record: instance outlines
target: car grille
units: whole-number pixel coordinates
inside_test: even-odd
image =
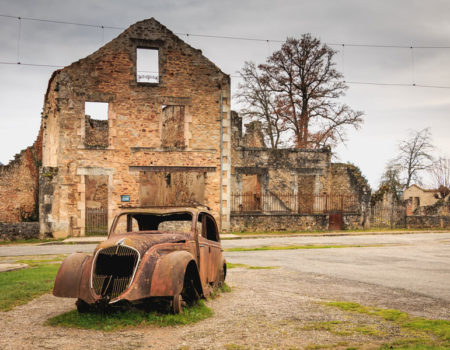
[[[116,245],[108,248],[103,249],[98,252],[93,273],[92,280],[93,287],[96,293],[104,298],[113,299],[119,296],[129,285],[133,277],[139,259],[139,255],[137,251],[127,246]]]

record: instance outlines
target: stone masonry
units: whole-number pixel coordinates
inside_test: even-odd
[[[14,160],[6,165],[0,165],[0,222],[7,223],[12,223],[24,221],[37,221],[38,209],[38,175],[42,154],[42,133],[40,132],[38,137],[34,144],[16,155]]]
[[[106,206],[109,226],[122,205],[126,206],[187,204],[201,201],[211,207],[225,231],[229,227],[230,145],[230,78],[197,50],[185,43],[153,18],[135,24],[91,55],[55,72],[50,79],[43,108],[43,161],[40,179],[40,215],[41,235],[65,236],[85,234],[86,210],[89,206]],[[158,56],[158,76],[150,82],[137,79],[137,49],[153,50]],[[106,122],[85,114],[85,102],[108,102],[108,117]],[[95,199],[96,194],[90,193],[93,187],[97,193],[106,193],[101,200]],[[184,195],[182,203],[176,201],[180,189]],[[164,184],[166,190],[163,194],[155,192],[162,188],[159,184]],[[222,148],[220,133],[222,123],[223,130]],[[93,186],[92,183],[107,184]]]
[[[231,183],[232,187],[231,202],[231,229],[236,231],[247,230],[255,231],[328,229],[331,225],[329,214],[338,212],[340,228],[360,228],[369,224],[367,220],[371,189],[357,167],[349,164],[331,163],[331,150],[328,146],[321,149],[270,149],[265,146],[260,122],[252,122],[246,125],[246,133],[242,129],[242,119],[233,111],[232,116],[232,158]]]

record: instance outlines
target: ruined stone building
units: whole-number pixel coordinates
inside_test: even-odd
[[[246,133],[242,129],[242,119],[232,111],[232,132],[231,185],[233,192],[230,199],[231,211],[231,230],[303,230],[326,229],[359,228],[366,225],[370,198],[370,187],[357,168],[351,165],[331,162],[331,149],[327,147],[320,149],[270,149],[265,146],[261,123],[253,122],[246,125]]]
[[[39,215],[41,236],[51,235],[55,237],[105,233],[121,206],[159,206],[203,204],[211,207],[222,230],[288,230],[362,227],[371,190],[357,169],[347,164],[332,164],[330,148],[318,150],[294,149],[271,150],[265,147],[260,126],[256,123],[249,123],[243,133],[241,117],[230,111],[230,78],[197,50],[187,44],[153,18],[134,24],[116,38],[89,56],[52,73],[45,96],[40,136],[34,146],[20,153],[12,163],[0,167],[0,195],[2,199],[0,210],[0,222],[17,221]]]
[[[108,226],[120,206],[157,206],[179,204],[202,203],[210,206],[217,215],[221,214],[222,229],[229,229],[230,135],[230,78],[197,50],[185,43],[153,18],[135,24],[91,55],[55,72],[50,79],[43,108],[43,154],[40,178],[40,215],[41,233],[54,236],[85,235],[87,216],[94,212],[106,212]],[[89,110],[100,111],[97,116]]]

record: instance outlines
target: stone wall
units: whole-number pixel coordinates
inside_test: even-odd
[[[328,215],[285,215],[281,214],[277,215],[247,215],[233,214],[231,217],[231,231],[238,232],[260,232],[283,231],[301,231],[324,230],[328,229]]]
[[[428,215],[430,216],[406,216],[406,228],[432,229],[441,228],[446,228],[446,229],[450,228],[450,216],[434,216]]]
[[[35,239],[39,238],[39,222],[23,222],[19,223],[0,223],[0,241],[11,241],[23,239]]]
[[[255,214],[251,215],[241,214],[233,214],[231,217],[231,231],[238,232],[263,232],[286,231],[305,231],[328,230],[329,224],[329,216],[326,214],[304,215],[300,214],[291,214],[285,215],[281,214],[259,215]],[[361,216],[358,214],[343,214],[343,229],[348,230],[352,230],[361,228]]]
[[[34,144],[16,155],[14,160],[6,165],[0,165],[0,222],[38,221],[38,172],[42,157],[42,133],[40,132],[38,137]]]

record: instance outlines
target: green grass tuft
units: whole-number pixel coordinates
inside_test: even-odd
[[[137,310],[130,310],[122,311],[118,310],[108,314],[92,313],[80,313],[76,310],[70,311],[52,318],[46,321],[46,325],[71,328],[90,329],[104,331],[112,331],[124,328],[130,327],[154,325],[160,327],[182,325],[191,324],[202,320],[212,316],[213,312],[210,308],[206,306],[202,299],[197,304],[184,308],[183,313],[177,314],[160,313],[156,311],[148,312]]]
[[[320,249],[343,248],[366,247],[379,247],[383,245],[290,245],[288,246],[266,246],[242,248],[232,248],[224,249],[224,251],[231,252],[259,251],[278,250],[287,250],[310,249]]]
[[[15,245],[26,244],[41,243],[60,242],[64,240],[66,238],[52,239],[23,239],[10,241],[6,240],[2,240],[0,241],[0,245]]]
[[[257,269],[277,269],[280,267],[278,266],[253,266],[245,264],[237,263],[227,263],[227,269],[237,268],[242,267],[240,268]]]
[[[59,265],[60,264],[40,264],[30,268],[12,271],[4,272],[0,274],[0,311],[8,311],[16,306],[24,304],[43,294],[51,292]]]
[[[387,321],[392,322],[399,326],[401,329],[412,337],[411,339],[405,339],[389,344],[384,345],[379,349],[411,349],[415,350],[442,349],[450,349],[450,321],[446,320],[433,320],[420,317],[414,317],[404,312],[393,309],[384,309],[364,306],[356,303],[344,302],[326,302],[325,305],[339,308],[344,311],[356,312],[379,317]]]

